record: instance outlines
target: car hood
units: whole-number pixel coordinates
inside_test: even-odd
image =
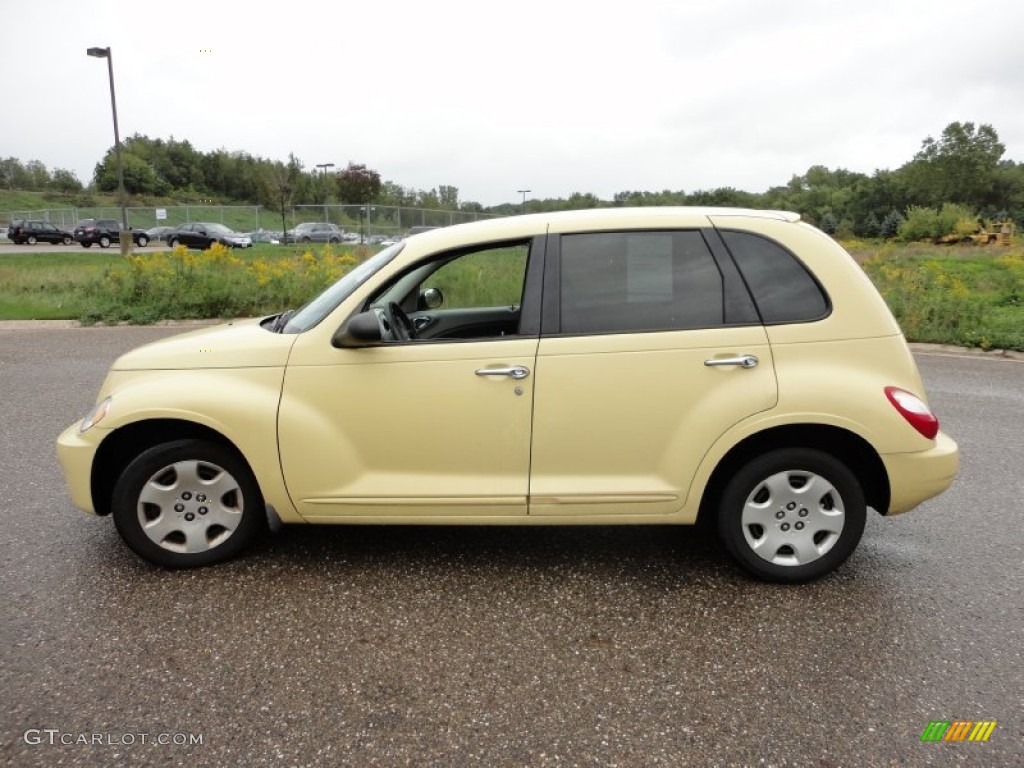
[[[169,370],[223,368],[284,367],[296,335],[273,333],[261,327],[259,318],[232,322],[210,328],[204,328],[175,336],[139,347],[123,355],[116,360],[111,369],[116,371],[139,370]]]

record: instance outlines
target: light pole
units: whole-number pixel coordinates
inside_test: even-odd
[[[122,231],[119,237],[121,253],[124,258],[131,254],[132,239],[128,225],[126,205],[122,157],[117,115],[111,48],[90,47],[86,50],[88,56],[107,59],[115,141],[115,149],[118,179],[118,193],[122,219]]]
[[[522,195],[522,212],[525,213],[526,195],[532,191],[529,189],[522,189],[516,191]]]
[[[327,169],[335,167],[335,163],[325,163],[323,164],[316,164],[316,168],[323,169],[323,176],[325,185],[324,218],[326,224],[328,222],[327,203],[328,198],[327,177]]]

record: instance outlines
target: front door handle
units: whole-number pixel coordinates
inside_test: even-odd
[[[520,365],[504,368],[491,368],[479,369],[475,371],[477,376],[507,376],[517,380],[526,378],[531,373],[527,367]]]
[[[704,360],[704,365],[708,367],[729,366],[739,366],[747,369],[752,368],[758,365],[759,361],[758,357],[750,354],[733,357]]]

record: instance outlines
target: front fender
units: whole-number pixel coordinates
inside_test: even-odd
[[[159,371],[116,371],[111,373],[99,397],[112,397],[110,412],[101,424],[108,436],[125,427],[155,420],[169,419],[202,425],[222,435],[235,446],[252,468],[267,504],[272,505],[284,522],[301,522],[284,486],[277,446],[277,417],[284,367],[255,367],[251,368],[219,368]]]

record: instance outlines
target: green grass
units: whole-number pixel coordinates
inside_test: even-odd
[[[918,244],[899,249],[887,244],[875,248],[859,247],[851,250],[888,303],[908,338],[913,341],[942,343],[989,349],[1007,349],[1024,351],[1024,247],[978,246],[947,247]]]
[[[56,251],[6,255],[0,246],[0,319],[71,319],[146,322],[172,317],[217,317],[232,313],[263,314],[305,302],[339,272],[338,258],[350,253],[353,261],[361,261],[370,250],[261,244],[249,249],[231,251],[231,261],[206,261],[194,250],[190,261],[157,257],[126,265],[117,250],[69,248]],[[910,340],[1024,351],[1024,248],[845,243],[886,299]],[[474,264],[465,259],[442,269],[426,284],[443,290],[447,306],[510,304],[519,293],[524,254],[503,251],[483,253]],[[193,299],[179,298],[194,291]]]
[[[0,320],[56,319],[119,320],[150,322],[168,317],[203,317],[202,306],[177,307],[186,314],[158,314],[171,311],[174,307],[158,300],[137,302],[122,298],[126,306],[120,311],[110,303],[116,298],[99,289],[100,284],[110,282],[110,275],[131,271],[116,249],[83,248],[75,247],[53,252],[7,253],[0,246]],[[315,281],[296,283],[295,287],[276,296],[266,290],[258,291],[244,282],[233,285],[232,290],[238,301],[234,304],[248,312],[273,311],[309,299],[323,285]],[[291,265],[309,251],[320,258],[325,250],[319,246],[259,244],[249,249],[235,249],[230,254],[243,264],[252,266],[261,261],[270,265]],[[331,250],[332,256],[348,253],[358,260],[365,258],[366,249],[348,248]],[[224,296],[209,304],[210,311],[228,308]],[[169,286],[160,292],[173,296],[180,293]],[[275,285],[280,283],[280,267],[274,275]],[[200,258],[204,253],[192,250],[193,257]],[[142,257],[155,261],[148,252]],[[205,316],[219,316],[219,311]]]

